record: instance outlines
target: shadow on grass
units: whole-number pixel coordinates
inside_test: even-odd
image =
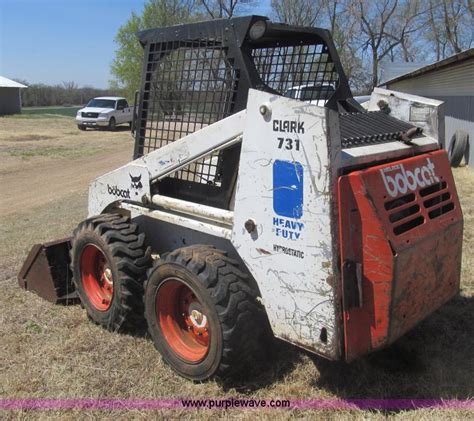
[[[309,357],[317,370],[311,383],[313,387],[330,391],[340,398],[353,399],[463,399],[472,398],[474,391],[474,298],[458,297],[448,303],[391,346],[383,350],[373,353],[350,364],[331,361],[300,350],[292,345],[276,340],[269,358],[265,365],[254,370],[249,368],[242,381],[223,384],[225,390],[233,388],[242,393],[251,393],[280,381],[302,361],[304,353]]]
[[[472,398],[474,391],[474,298],[458,297],[448,303],[388,348],[374,353],[350,364],[339,362],[330,362],[318,357],[310,356],[320,374],[314,381],[314,386],[327,389],[342,398],[361,399],[463,399]]]
[[[131,131],[129,126],[127,125],[118,125],[120,126],[116,126],[114,130],[111,130],[105,127],[88,127],[87,126],[86,131],[108,131],[113,133],[114,132],[129,132]]]
[[[293,370],[298,363],[302,361],[304,353],[300,350],[292,345],[277,339],[273,339],[271,343],[268,344],[268,348],[265,357],[266,357],[259,366],[249,367],[240,379],[234,379],[220,382],[220,383],[225,392],[234,389],[241,393],[251,394],[256,391],[271,385],[280,381],[289,373]]]
[[[225,391],[233,389],[241,393],[249,394],[283,380],[307,355],[316,368],[311,386],[320,389],[325,389],[344,399],[472,399],[474,391],[474,297],[463,297],[459,296],[448,303],[388,348],[373,353],[350,364],[331,361],[303,351],[290,344],[275,339],[268,347],[265,360],[257,367],[249,367],[241,378],[219,383]],[[127,335],[150,338],[144,323],[132,330],[121,332]]]
[[[266,350],[262,350],[262,354],[261,363],[257,366],[250,367],[239,377],[234,377],[227,380],[217,379],[223,390],[227,391],[234,389],[241,393],[250,393],[282,380],[285,375],[293,370],[297,363],[302,361],[304,353],[294,346],[277,339],[273,338],[268,341]],[[142,320],[137,323],[131,328],[123,329],[118,333],[134,337],[145,338],[153,343],[153,340],[148,331],[146,321]]]

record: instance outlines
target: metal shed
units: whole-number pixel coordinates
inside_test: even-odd
[[[0,75],[0,115],[5,115],[19,113],[21,112],[21,100],[20,89],[28,87],[17,82],[4,77]]]
[[[474,47],[442,60],[420,68],[386,81],[381,84],[388,89],[445,101],[445,116],[446,144],[448,148],[456,130],[461,129],[468,133],[470,146],[468,154],[468,164],[474,168]]]

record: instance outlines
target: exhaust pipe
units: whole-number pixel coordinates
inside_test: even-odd
[[[35,244],[30,251],[18,275],[18,280],[20,287],[26,290],[31,291],[50,302],[57,304],[76,304],[79,300],[72,281],[72,273],[70,269],[70,259],[71,239],[67,238],[42,244]]]

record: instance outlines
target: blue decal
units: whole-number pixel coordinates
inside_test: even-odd
[[[286,217],[298,219],[302,217],[303,211],[303,168],[300,162],[276,160],[273,165],[273,204],[274,212],[278,215]]]

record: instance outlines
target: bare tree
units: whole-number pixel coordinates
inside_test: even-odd
[[[359,53],[360,47],[356,41],[357,32],[359,31],[358,22],[354,17],[350,7],[352,0],[272,0],[272,6],[275,17],[280,21],[290,24],[308,26],[317,26],[329,28],[346,74],[350,81],[353,88],[359,92],[367,90],[368,82],[368,73],[364,67]]]
[[[360,25],[360,38],[362,50],[370,54],[372,71],[372,86],[377,86],[378,82],[378,73],[380,61],[386,57],[393,55],[395,49],[403,44],[405,49],[405,58],[409,60],[408,48],[410,36],[420,30],[424,23],[421,18],[426,12],[428,8],[422,6],[421,0],[409,0],[405,1],[395,0],[383,0],[375,4],[366,0],[358,0],[351,5],[353,12]]]
[[[428,42],[428,46],[433,44],[437,61],[451,54],[457,53],[473,45],[474,43],[474,0],[429,0],[429,9],[427,19],[427,29],[424,34],[424,39]]]
[[[76,82],[72,81],[63,81],[62,84],[63,88],[67,91],[73,91],[78,89],[79,87]]]
[[[436,10],[439,6],[439,2],[436,0],[430,0],[429,2],[430,8],[429,6],[428,21],[429,29],[425,35],[426,40],[431,44],[434,44],[435,48],[436,56],[436,60],[438,61],[445,56],[447,42],[443,28],[439,23],[437,17],[437,10]]]
[[[426,48],[422,49],[419,48],[418,37],[421,31],[427,24],[427,18],[430,7],[422,0],[406,0],[399,3],[395,14],[389,23],[386,35],[390,40],[394,41],[399,40],[399,48],[394,49],[389,53],[394,53],[394,59],[399,57],[406,62],[413,62],[419,59],[425,55]]]
[[[309,26],[314,26],[318,19],[324,2],[320,0],[272,0],[272,8],[279,21],[292,25]]]
[[[466,8],[469,12],[471,16],[471,18],[474,22],[474,0],[465,0],[465,6]]]
[[[388,54],[395,46],[399,44],[399,41],[394,41],[387,43],[386,31],[387,25],[390,20],[394,15],[398,4],[398,0],[384,0],[371,7],[369,3],[365,0],[358,0],[352,4],[353,13],[359,23],[361,33],[362,49],[365,51],[370,51],[372,62],[372,86],[377,86],[378,80],[378,70],[380,60]]]
[[[318,24],[324,26],[328,26],[331,33],[342,64],[346,75],[350,81],[353,89],[359,92],[366,90],[369,83],[368,78],[368,74],[362,62],[359,52],[360,48],[356,41],[358,30],[358,22],[350,11],[351,0],[323,0],[322,18]]]
[[[212,19],[223,18],[230,18],[234,16],[236,9],[240,2],[240,0],[199,0],[206,12]]]
[[[459,1],[443,0],[442,3],[442,12],[445,30],[447,39],[451,45],[455,53],[461,52],[460,40],[459,33],[459,29],[462,11],[463,7],[463,3]]]

